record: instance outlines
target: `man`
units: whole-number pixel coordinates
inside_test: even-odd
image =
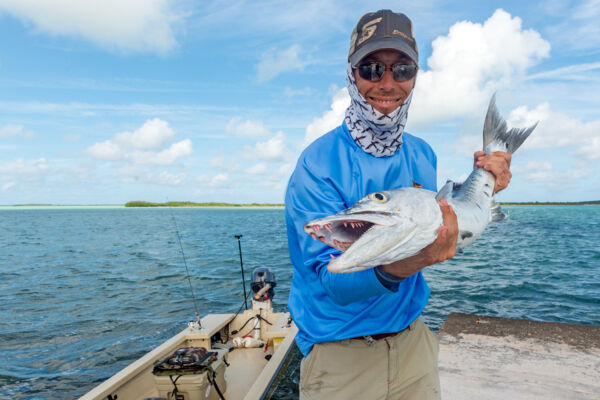
[[[458,233],[456,216],[444,199],[440,204],[444,221],[435,242],[413,257],[387,265],[349,274],[332,274],[326,268],[331,257],[339,255],[339,251],[311,238],[303,232],[303,225],[311,220],[336,213],[350,206],[369,193],[413,185],[436,191],[436,156],[428,144],[404,131],[418,68],[418,52],[410,20],[403,14],[382,10],[362,16],[352,34],[347,69],[347,84],[351,102],[342,125],[319,138],[303,152],[290,179],[285,200],[289,249],[294,271],[288,306],[299,331],[296,341],[304,357],[301,367],[300,399],[436,399],[440,397],[437,367],[437,340],[419,318],[426,304],[430,291],[420,271],[425,267],[453,257]],[[503,189],[510,180],[510,154],[497,153],[487,156],[477,151],[474,163],[497,176],[496,191]]]

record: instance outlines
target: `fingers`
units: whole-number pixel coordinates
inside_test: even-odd
[[[475,161],[474,166],[482,168],[490,172],[495,176],[496,180],[494,191],[496,193],[506,188],[509,184],[513,174],[510,171],[510,165],[512,157],[511,153],[501,152],[495,152],[486,156],[481,154],[482,152],[475,152]]]
[[[483,151],[476,151],[474,154],[474,164],[473,166],[474,168],[478,166],[477,163],[482,161],[485,155],[485,152]]]
[[[438,238],[441,242],[440,253],[440,257],[442,261],[454,257],[455,253],[458,234],[458,229],[457,216],[452,208],[444,198],[439,202],[442,213],[444,224],[438,231]]]
[[[423,250],[422,254],[427,260],[427,265],[430,265],[438,263],[454,257],[456,249],[458,230],[457,218],[455,212],[445,199],[439,201],[440,208],[442,212],[443,224],[438,230],[436,240],[430,245]]]

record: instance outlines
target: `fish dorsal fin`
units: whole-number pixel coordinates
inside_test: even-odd
[[[435,197],[436,201],[438,201],[445,198],[446,199],[450,197],[452,192],[455,188],[457,189],[461,186],[455,182],[451,181],[453,180],[448,180],[444,186],[439,190]]]
[[[491,199],[490,210],[490,221],[493,222],[497,222],[501,221],[506,218],[506,214],[502,211],[500,204],[496,202],[494,198]]]

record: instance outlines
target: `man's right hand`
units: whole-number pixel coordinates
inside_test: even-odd
[[[417,254],[411,257],[397,261],[393,263],[381,266],[384,271],[391,275],[404,278],[413,275],[428,266],[453,258],[455,254],[458,235],[458,229],[457,218],[452,208],[445,199],[439,201],[443,217],[443,224],[438,230],[438,235],[435,241],[423,249]]]

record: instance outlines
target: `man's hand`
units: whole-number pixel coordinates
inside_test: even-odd
[[[417,254],[411,257],[386,265],[382,265],[382,269],[388,274],[399,277],[407,277],[416,273],[426,267],[446,260],[454,257],[455,253],[458,234],[458,229],[457,218],[452,208],[445,199],[439,201],[443,217],[443,225],[439,228],[436,240]]]
[[[493,152],[486,156],[483,151],[474,152],[474,167],[480,167],[487,171],[491,172],[496,178],[494,193],[496,193],[506,188],[510,182],[512,174],[509,170],[512,156],[510,153],[500,152]]]

